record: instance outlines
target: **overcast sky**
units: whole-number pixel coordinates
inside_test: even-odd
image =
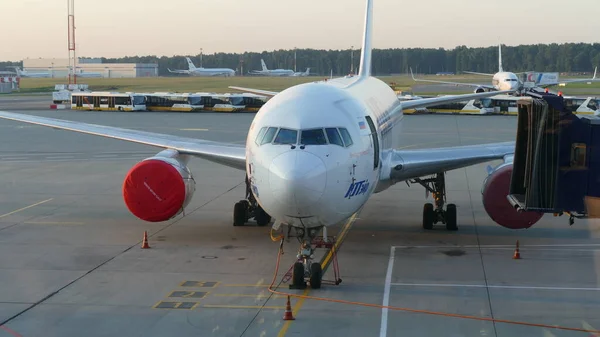
[[[93,56],[116,57],[131,55],[196,55],[203,47],[204,53],[256,51],[293,48],[346,49],[360,46],[365,0],[147,0],[75,0],[77,51],[78,56]],[[600,0],[554,0],[534,1],[512,0],[374,0],[374,48],[436,47],[453,48],[460,44],[472,47],[495,45],[500,42],[507,45],[542,43],[587,42],[600,42]],[[0,36],[0,60],[20,60],[24,58],[52,57],[67,58],[67,0],[0,0],[3,27]]]

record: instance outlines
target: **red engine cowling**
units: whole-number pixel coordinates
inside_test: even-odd
[[[181,213],[188,204],[195,191],[195,182],[191,173],[185,164],[176,157],[163,157],[159,155],[144,160],[135,165],[126,175],[123,185],[123,195],[125,203],[131,213],[142,220],[153,222],[166,221]]]
[[[492,220],[504,227],[511,229],[522,229],[531,227],[534,224],[543,216],[543,213],[533,212],[518,212],[507,200],[513,167],[512,163],[501,165],[486,178],[482,191],[482,199],[485,210]]]

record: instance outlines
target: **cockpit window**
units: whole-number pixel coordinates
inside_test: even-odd
[[[352,139],[347,129],[343,128],[339,128],[339,130],[340,132],[345,145],[347,147],[351,146],[353,143]]]
[[[259,145],[261,144],[261,141],[264,135],[266,130],[267,130],[267,127],[262,127],[264,128],[261,128],[255,140],[255,142],[258,146]]]
[[[277,131],[277,128],[273,127],[269,127],[265,133],[265,134],[260,144],[262,145],[268,143],[270,143],[273,139]]]
[[[326,133],[330,144],[333,144],[338,145],[344,147],[344,145],[341,137],[337,129],[335,128],[326,128]]]
[[[323,129],[312,129],[310,130],[303,130],[301,134],[301,139],[300,143],[304,145],[323,145],[327,144],[327,141],[324,134]]]
[[[275,136],[274,144],[296,144],[297,140],[297,136],[298,132],[295,130],[285,129],[281,128],[278,133],[276,137]]]

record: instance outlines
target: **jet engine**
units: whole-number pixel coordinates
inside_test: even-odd
[[[522,229],[531,227],[534,224],[544,215],[542,213],[527,211],[517,211],[507,200],[513,167],[512,159],[510,162],[502,164],[491,171],[487,178],[484,181],[482,191],[482,200],[485,209],[490,218],[500,225],[510,229]]]
[[[143,160],[130,169],[124,180],[123,187],[123,193],[124,201],[130,212],[141,220],[152,222],[166,221],[181,213],[190,201],[195,191],[195,182],[191,173],[186,164],[188,159],[186,156],[182,156],[175,150],[164,150],[155,156]]]
[[[481,93],[486,91],[487,90],[483,87],[477,87],[474,91],[474,93]]]

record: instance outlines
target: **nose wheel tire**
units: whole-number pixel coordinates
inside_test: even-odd
[[[300,262],[296,262],[294,265],[293,269],[292,280],[292,284],[296,287],[304,287],[305,285],[304,276],[305,272],[304,265]]]
[[[255,220],[256,220],[258,226],[265,226],[271,221],[271,217],[259,206],[256,212]]]
[[[423,220],[422,225],[424,229],[429,230],[433,229],[435,214],[433,206],[434,205],[430,203],[426,203],[424,206],[423,211]]]
[[[454,204],[448,204],[446,210],[445,215],[446,229],[450,231],[454,231],[458,230],[457,223],[457,218],[456,205]]]
[[[321,287],[322,275],[322,268],[320,264],[318,263],[312,263],[310,267],[311,271],[310,278],[310,285],[312,289],[318,289]]]

